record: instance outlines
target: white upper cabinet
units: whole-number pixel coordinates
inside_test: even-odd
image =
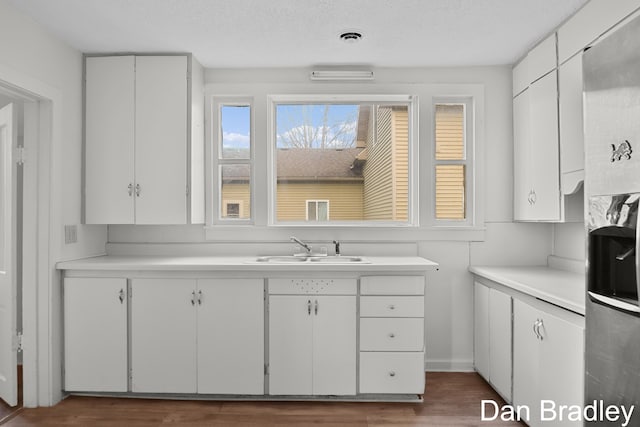
[[[528,68],[528,63],[529,61],[528,56],[525,56],[519,63],[515,65],[512,71],[513,85],[513,95],[514,97],[520,93],[528,87],[530,83],[529,79]]]
[[[122,56],[86,57],[85,124],[85,222],[89,224],[185,224],[203,221],[203,142],[202,109],[203,99],[201,66],[189,55],[166,56]]]
[[[529,83],[532,83],[556,68],[556,37],[555,33],[553,33],[541,42],[528,53],[528,77]]]
[[[578,54],[558,68],[559,77],[559,126],[561,146],[561,165],[560,165],[563,194],[572,194],[578,189],[579,185],[584,179],[584,144],[583,121],[583,96],[582,55]]]
[[[588,46],[599,37],[605,33],[623,19],[640,7],[640,2],[637,0],[591,0],[581,9],[558,29],[558,55],[559,63],[562,64],[573,55]]]
[[[132,223],[134,219],[133,188],[134,180],[135,86],[135,56],[119,56],[117,57],[86,57],[85,118],[85,214],[87,223],[110,223],[115,224]]]

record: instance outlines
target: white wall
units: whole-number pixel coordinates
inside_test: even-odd
[[[553,238],[553,255],[561,257],[584,261],[586,256],[586,243],[585,241],[586,237],[585,224],[581,223],[576,223],[558,224],[554,225]]]
[[[80,226],[81,204],[82,78],[82,54],[52,36],[37,23],[16,9],[6,0],[0,0],[0,65],[26,75],[60,91],[62,95],[62,134],[63,148],[61,169],[62,179],[61,224],[55,225],[63,234],[63,224],[78,224],[78,244],[63,245],[61,249],[61,259],[73,259],[89,255],[103,253],[106,240],[106,226]]]
[[[473,297],[472,278],[467,269],[470,264],[495,265],[544,265],[552,249],[552,226],[545,224],[514,224],[512,202],[513,178],[511,67],[481,67],[476,68],[408,69],[376,69],[376,83],[381,91],[395,84],[480,84],[484,86],[484,108],[485,118],[484,139],[485,149],[477,156],[483,156],[485,169],[483,202],[485,223],[484,241],[455,240],[454,235],[441,234],[437,240],[412,241],[417,245],[416,253],[440,263],[440,271],[429,273],[426,295],[427,353],[426,368],[436,370],[472,370],[473,340]],[[266,246],[249,241],[243,244],[207,243],[202,226],[110,226],[108,250],[114,253],[139,253],[188,252],[216,254],[226,249],[235,253],[261,253]],[[208,88],[224,88],[226,84],[234,88],[242,88],[243,84],[256,87],[282,87],[283,82],[308,87],[308,70],[228,70],[208,69],[205,78]],[[395,254],[408,252],[387,243],[375,241],[375,236],[368,236],[369,248],[347,241],[343,243],[343,251],[371,251]],[[323,232],[327,239],[340,236],[340,229],[330,229]],[[286,241],[290,231],[282,230],[276,241]],[[236,236],[246,241],[248,230],[236,231]],[[356,90],[357,86],[344,86],[345,93]],[[284,250],[291,248],[283,244]]]

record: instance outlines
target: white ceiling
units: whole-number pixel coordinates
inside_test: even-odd
[[[584,4],[588,0],[11,0],[13,4],[72,46],[85,53],[126,52],[192,52],[204,66],[214,68],[266,67],[308,67],[316,65],[366,65],[376,67],[459,66],[512,64],[537,42]],[[339,33],[351,29],[362,31],[363,38],[359,43],[348,44],[339,40]]]

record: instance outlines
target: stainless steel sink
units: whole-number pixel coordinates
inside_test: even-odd
[[[354,263],[367,264],[371,261],[359,256],[296,256],[279,255],[275,256],[262,256],[257,258],[252,262],[261,263],[292,264],[311,263],[334,264],[347,264]]]

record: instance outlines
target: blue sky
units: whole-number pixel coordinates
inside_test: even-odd
[[[310,130],[318,129],[322,126],[324,111],[324,105],[288,105],[283,104],[276,106],[278,146],[288,146],[283,141],[293,132],[305,126]],[[221,110],[223,137],[223,149],[249,149],[250,133],[250,106],[240,106],[222,105]],[[329,137],[333,137],[341,129],[344,133],[340,141],[348,141],[355,138],[355,127],[357,121],[358,105],[332,104],[328,111],[327,120],[330,128]],[[343,142],[336,142],[337,146]]]

